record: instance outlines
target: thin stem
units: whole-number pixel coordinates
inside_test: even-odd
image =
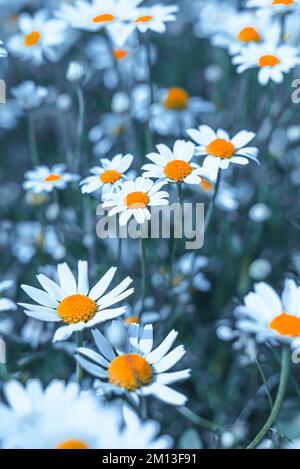
[[[80,384],[82,380],[83,376],[83,371],[81,367],[77,361],[76,364],[76,377],[78,384]],[[83,342],[83,338],[82,331],[77,331],[76,334],[76,341],[77,347],[82,347]]]
[[[202,427],[213,432],[215,432],[223,428],[221,426],[202,417],[198,415],[191,410],[184,406],[182,407],[177,407],[176,410],[182,415],[194,424]]]
[[[30,113],[28,116],[28,138],[29,148],[31,160],[33,167],[39,165],[39,158],[36,139],[34,124],[33,118],[32,117]]]
[[[141,233],[140,243],[141,253],[141,301],[142,307],[143,309],[146,291],[147,279],[147,272],[146,261],[147,263],[146,256],[146,242],[145,238],[144,238]]]
[[[219,170],[216,183],[214,188],[214,192],[211,200],[209,206],[208,210],[205,217],[204,225],[205,235],[206,233],[211,221],[216,199],[218,192],[220,184],[221,176],[221,170]]]
[[[77,139],[77,143],[75,151],[75,154],[74,169],[78,171],[80,159],[83,140],[84,127],[85,115],[85,107],[84,96],[82,90],[80,86],[77,87],[78,109],[78,118]]]
[[[177,245],[177,240],[175,237],[175,222],[174,224],[174,235],[172,239],[171,251],[170,255],[169,276],[169,285],[171,285],[172,281],[172,272],[175,259],[176,255]],[[182,210],[183,206],[183,191],[181,182],[176,184],[177,188],[177,203],[180,204],[181,208],[181,216],[183,216]]]
[[[120,267],[122,262],[122,239],[120,236],[118,239],[118,248],[117,259],[117,263],[118,267]]]
[[[279,385],[276,398],[270,414],[267,420],[257,435],[247,447],[247,449],[253,449],[257,447],[257,446],[267,433],[275,421],[277,417],[281,407],[285,394],[288,380],[290,364],[290,351],[288,347],[284,347],[282,350],[281,363],[281,368]]]
[[[265,387],[268,400],[270,408],[271,411],[273,407],[273,401],[269,387],[265,376],[263,370],[260,365],[258,361],[259,360],[256,360],[256,364],[258,368],[260,374],[264,385]]]

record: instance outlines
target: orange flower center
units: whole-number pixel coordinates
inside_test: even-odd
[[[24,36],[24,45],[27,47],[31,47],[37,44],[39,41],[41,37],[41,34],[37,31],[32,31],[31,33]]]
[[[54,182],[61,179],[61,175],[53,173],[54,174],[50,174],[46,177],[44,179],[45,182]]]
[[[182,160],[173,160],[168,163],[164,169],[164,172],[167,177],[173,181],[180,182],[182,182],[186,177],[190,175],[193,169],[192,168],[190,164]]]
[[[137,18],[132,22],[135,23],[146,23],[151,21],[152,19],[153,21],[153,16],[147,15],[143,15],[145,16],[141,16]]]
[[[273,0],[272,5],[283,5],[287,6],[293,4],[294,2],[294,0]]]
[[[84,295],[79,294],[75,294],[64,298],[57,308],[57,313],[65,323],[74,324],[80,322],[87,322],[92,319],[95,315],[97,311],[97,303],[88,297]]]
[[[239,40],[242,42],[248,43],[249,42],[260,42],[260,36],[256,29],[252,27],[245,27],[238,33],[237,38]]]
[[[217,139],[211,142],[207,147],[207,153],[210,155],[224,159],[231,158],[234,154],[236,150],[233,144],[230,142],[226,140],[221,138],[217,138]]]
[[[134,209],[145,208],[150,201],[150,199],[147,193],[136,191],[138,192],[133,192],[128,194],[125,199],[125,204],[129,207],[127,208]]]
[[[164,107],[168,109],[175,110],[182,110],[186,109],[188,105],[189,95],[184,89],[177,87],[173,87],[168,90],[168,93],[166,98],[163,103]]]
[[[276,56],[272,55],[265,55],[260,57],[258,63],[259,67],[264,67],[268,66],[269,67],[273,67],[277,65],[280,61],[279,60]]]
[[[132,353],[130,354],[126,354],[116,357],[110,364],[108,371],[108,378],[110,383],[116,386],[121,387],[129,391],[135,391],[142,387],[150,384],[153,376],[152,367],[144,358],[137,354]]]
[[[297,317],[283,312],[282,314],[273,319],[269,325],[271,329],[276,331],[277,332],[281,335],[293,337],[296,337],[300,335],[300,318]]]
[[[128,56],[128,52],[124,49],[117,48],[115,49],[114,49],[113,53],[115,60],[120,60],[126,58]]]
[[[103,23],[107,23],[111,22],[115,20],[115,16],[109,13],[103,13],[105,14],[100,14],[91,19],[94,24]]]
[[[113,184],[118,181],[121,177],[121,174],[118,172],[114,170],[106,170],[108,171],[104,171],[100,176],[100,180],[105,184]]]
[[[74,450],[79,449],[77,450],[89,449],[89,446],[83,441],[75,439],[69,439],[71,440],[67,440],[60,443],[56,446],[56,449],[62,449],[64,450],[69,449]]]
[[[128,324],[139,324],[140,320],[139,322],[139,317],[137,316],[131,316],[127,318],[126,317],[125,322]]]
[[[206,192],[208,192],[212,190],[213,186],[213,184],[207,179],[202,177],[200,181],[200,185],[202,189]]]

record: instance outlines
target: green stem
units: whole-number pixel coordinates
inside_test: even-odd
[[[205,235],[206,233],[211,221],[213,212],[215,205],[215,203],[219,188],[221,179],[221,171],[219,168],[219,170],[216,183],[214,188],[214,192],[211,200],[209,206],[208,210],[206,214],[204,222],[204,225]]]
[[[177,240],[173,235],[172,241],[170,257],[169,272],[169,285],[173,284],[172,283],[172,272],[175,259],[176,255],[177,245]],[[183,208],[183,191],[181,182],[176,184],[177,188],[177,202],[181,207],[181,212]],[[175,224],[174,226],[174,234],[175,236]],[[183,213],[181,213],[182,218],[183,217]]]
[[[78,384],[80,384],[82,380],[83,376],[83,371],[81,367],[77,361],[76,364],[76,377]],[[77,347],[82,347],[83,343],[83,336],[82,331],[77,331],[76,334],[76,343]]]
[[[255,449],[267,433],[275,421],[277,417],[281,407],[285,394],[288,380],[290,364],[290,351],[288,347],[284,347],[282,350],[281,363],[281,368],[279,385],[276,398],[270,414],[267,420],[257,435],[247,447],[247,449]]]
[[[146,239],[141,235],[140,241],[141,255],[141,299],[142,307],[143,309],[145,297],[147,281],[146,252]]]
[[[264,385],[265,386],[268,402],[269,402],[270,410],[272,410],[273,406],[273,401],[269,387],[265,376],[263,370],[258,361],[259,360],[256,360],[256,364],[258,368],[260,374]]]
[[[36,139],[34,124],[32,116],[29,113],[28,118],[28,138],[29,148],[31,160],[33,167],[39,165],[39,158]]]
[[[213,432],[215,432],[223,428],[221,426],[202,417],[198,415],[186,407],[184,406],[182,407],[177,407],[176,410],[182,415],[194,424],[202,427]]]

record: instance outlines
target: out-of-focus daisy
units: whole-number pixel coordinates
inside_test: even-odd
[[[63,56],[70,44],[74,39],[73,33],[67,29],[66,25],[63,21],[55,19],[49,19],[48,13],[44,10],[40,10],[32,16],[27,13],[22,13],[18,18],[17,22],[20,32],[12,37],[8,40],[8,50],[15,56],[25,61],[28,61],[37,66],[42,64],[45,58],[53,62],[57,61]]]
[[[15,100],[8,100],[5,105],[6,106],[1,106],[0,121],[0,129],[6,130],[10,130],[16,127],[18,123],[18,119],[22,116],[22,111],[19,106]]]
[[[187,399],[184,395],[170,388],[170,384],[188,379],[190,375],[190,369],[173,372],[168,372],[185,355],[185,348],[181,345],[169,352],[178,334],[175,330],[171,331],[161,344],[153,350],[153,329],[151,324],[142,328],[136,324],[131,324],[129,331],[129,342],[128,353],[116,352],[107,340],[98,330],[92,331],[99,353],[87,348],[78,348],[76,358],[79,364],[87,371],[101,380],[104,392],[114,391],[119,394],[124,393],[137,399],[141,396],[152,395],[170,404],[178,406],[184,405]]]
[[[106,113],[101,116],[99,123],[92,128],[89,133],[89,139],[93,146],[93,152],[96,157],[101,158],[105,156],[114,146],[116,144],[121,141],[123,137],[126,124],[126,118],[124,114]]]
[[[48,89],[42,86],[38,86],[32,81],[24,81],[19,85],[15,87],[11,90],[12,95],[16,100],[18,104],[22,110],[26,111],[37,108],[43,103],[48,94]]]
[[[266,85],[271,80],[276,83],[280,83],[284,80],[284,75],[290,72],[296,65],[300,64],[300,57],[296,48],[291,46],[283,45],[277,47],[275,43],[266,43],[264,44],[252,44],[240,51],[240,53],[232,59],[232,63],[238,66],[237,71],[238,73],[242,73],[246,70],[256,68],[259,70],[258,75],[258,80],[261,85]]]
[[[120,225],[124,226],[127,224],[131,217],[134,217],[138,224],[142,224],[146,221],[151,219],[150,207],[168,205],[168,192],[159,190],[166,184],[163,182],[155,183],[149,179],[145,179],[144,177],[139,177],[134,181],[127,181],[123,182],[115,193],[108,193],[103,196],[103,208],[112,208],[108,213],[109,217],[120,213],[119,221]]]
[[[73,332],[82,330],[86,328],[94,327],[95,325],[121,315],[125,312],[126,307],[111,308],[112,306],[128,297],[133,292],[133,288],[127,289],[133,280],[129,277],[125,278],[122,282],[113,289],[107,293],[107,290],[111,283],[115,275],[117,268],[111,267],[107,272],[96,284],[91,290],[89,286],[88,273],[88,265],[86,261],[78,261],[78,276],[77,283],[68,265],[64,263],[57,266],[58,283],[56,283],[43,274],[36,276],[44,291],[27,285],[22,285],[23,290],[39,304],[35,305],[24,303],[20,303],[25,309],[25,314],[29,316],[43,321],[58,322],[63,321],[66,325],[59,328],[54,335],[54,341],[65,340],[69,338]]]
[[[242,165],[246,165],[249,163],[248,159],[252,159],[257,162],[258,149],[254,147],[245,147],[255,137],[255,133],[244,130],[239,132],[232,139],[225,130],[220,129],[216,132],[207,125],[203,125],[196,129],[189,129],[187,132],[191,139],[195,141],[198,146],[196,148],[196,154],[205,157],[203,164],[203,170],[206,175],[213,180],[217,177],[219,169],[227,169],[230,163]]]
[[[0,411],[1,422],[0,437],[3,448],[16,449],[89,449],[138,448],[142,449],[159,448],[169,448],[172,444],[172,439],[168,436],[158,436],[159,428],[156,422],[152,421],[141,422],[135,413],[126,405],[123,409],[123,416],[119,404],[101,403],[92,392],[81,393],[79,385],[56,380],[51,382],[44,390],[40,380],[30,380],[24,385],[13,379],[3,387],[7,404],[1,404]]]
[[[173,150],[172,150],[167,146],[163,144],[157,145],[158,153],[151,153],[145,156],[153,163],[144,165],[141,169],[145,170],[142,176],[152,178],[165,179],[172,183],[176,183],[199,184],[199,176],[202,171],[199,166],[191,162],[195,152],[195,147],[193,143],[181,140],[177,140],[174,145]]]
[[[284,14],[300,8],[300,0],[248,0],[247,5],[248,8],[253,8],[258,9],[263,12],[264,11],[272,14],[275,13],[279,13]]]
[[[7,52],[3,46],[3,43],[0,39],[0,58],[8,57],[7,56]]]
[[[254,291],[246,295],[244,299],[244,305],[238,307],[235,311],[235,316],[237,317],[236,328],[245,333],[254,334],[258,342],[268,342],[274,344],[281,342],[291,343],[295,339],[300,337],[300,287],[296,285],[294,280],[289,279],[285,281],[283,292],[281,298],[272,287],[263,282],[255,284]]]
[[[58,164],[50,168],[46,166],[38,166],[32,170],[25,172],[25,181],[23,184],[23,188],[26,190],[30,190],[37,194],[44,192],[50,192],[55,189],[64,189],[67,187],[68,183],[76,181],[80,178],[78,175],[69,173],[65,171],[67,167],[63,164]]]
[[[142,33],[145,33],[150,30],[161,34],[166,32],[166,23],[171,22],[176,20],[176,14],[178,10],[178,6],[174,5],[168,5],[156,4],[156,5],[148,7],[137,9],[137,16],[133,19],[133,23],[138,30]]]
[[[15,302],[9,298],[3,297],[3,293],[10,289],[14,284],[15,283],[11,280],[5,280],[0,282],[0,312],[3,311],[13,311],[17,309],[17,306]]]
[[[133,159],[133,155],[129,154],[123,155],[118,153],[112,160],[106,159],[101,159],[100,161],[102,166],[98,166],[91,169],[92,176],[89,176],[80,182],[82,193],[91,193],[103,187],[103,194],[110,192],[112,190],[119,185],[121,181],[124,177],[126,172],[132,164]]]
[[[213,103],[206,101],[200,97],[190,97],[189,93],[184,89],[179,87],[172,87],[168,89],[161,89],[156,93],[155,102],[151,108],[150,125],[155,131],[161,135],[166,135],[183,136],[187,128],[192,127],[196,122],[196,118],[202,113],[209,113],[214,111],[215,107]]]

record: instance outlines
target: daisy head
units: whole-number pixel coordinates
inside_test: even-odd
[[[126,307],[122,307],[112,308],[112,306],[126,298],[134,292],[133,288],[127,289],[132,282],[132,279],[128,277],[110,291],[107,291],[115,275],[117,268],[112,266],[107,272],[96,284],[93,288],[90,289],[88,275],[88,265],[86,261],[78,261],[78,274],[77,281],[66,263],[58,264],[57,269],[58,283],[55,282],[43,274],[36,276],[39,282],[43,288],[43,290],[26,285],[22,285],[22,289],[38,304],[19,303],[26,309],[24,311],[26,315],[35,319],[52,322],[63,322],[65,325],[59,328],[54,335],[54,341],[67,340],[73,332],[92,327],[100,323],[117,317],[125,313]]]
[[[300,0],[248,0],[247,5],[245,5],[249,8],[253,8],[257,9],[262,12],[266,12],[270,14],[285,14],[294,10],[299,9],[300,5]]]
[[[284,78],[284,74],[288,74],[296,65],[300,64],[300,58],[298,55],[298,50],[294,47],[283,45],[277,47],[274,43],[265,43],[263,44],[252,44],[241,50],[239,54],[232,59],[232,63],[237,66],[237,72],[242,73],[246,70],[256,68],[258,69],[258,80],[261,85],[265,85],[269,83],[270,80],[278,84],[282,82]]]
[[[300,338],[300,287],[296,285],[295,280],[287,279],[284,284],[284,288],[281,296],[270,286],[263,282],[255,284],[254,291],[246,295],[244,299],[244,305],[238,307],[235,312],[235,316],[237,317],[236,328],[245,333],[250,334],[254,334],[259,342],[267,342],[275,344],[279,342],[291,343],[295,339]]]
[[[185,348],[181,345],[170,351],[178,333],[173,329],[158,347],[153,348],[153,329],[151,324],[141,328],[138,324],[131,324],[128,333],[128,349],[127,353],[116,351],[102,334],[98,330],[92,331],[99,353],[86,348],[78,348],[76,358],[78,362],[86,371],[100,379],[103,390],[108,392],[112,391],[118,394],[124,394],[137,400],[142,396],[152,395],[166,402],[177,406],[184,405],[188,398],[168,386],[173,383],[188,379],[190,375],[190,369],[174,372],[168,372],[173,366],[181,360],[185,353]]]
[[[133,155],[129,154],[123,155],[118,153],[112,160],[106,159],[100,159],[101,166],[95,167],[90,170],[92,175],[84,179],[80,182],[82,193],[91,193],[101,188],[103,189],[103,194],[110,192],[112,190],[119,185],[122,179],[126,178],[125,174],[128,170],[132,163],[133,159]]]
[[[203,170],[206,176],[211,180],[215,180],[220,169],[227,169],[230,163],[242,165],[248,165],[248,159],[252,159],[257,162],[258,149],[254,147],[245,147],[255,137],[255,133],[246,131],[244,130],[239,132],[231,139],[228,133],[224,130],[220,129],[216,132],[208,126],[203,125],[196,129],[189,129],[187,132],[191,138],[195,141],[198,146],[196,148],[196,154],[205,157],[203,164]]]
[[[157,145],[158,153],[151,153],[145,156],[153,163],[144,165],[141,169],[145,170],[142,176],[153,178],[164,179],[172,183],[176,183],[199,184],[199,176],[202,171],[197,164],[191,162],[195,152],[195,147],[193,143],[181,140],[177,140],[174,145],[173,150],[172,150],[167,146],[163,144]]]
[[[111,208],[107,215],[112,216],[120,214],[119,222],[121,226],[125,226],[132,216],[138,222],[136,223],[142,224],[151,219],[151,215],[150,211],[151,207],[158,206],[168,205],[168,200],[169,194],[165,191],[160,190],[166,182],[155,183],[149,179],[145,179],[144,177],[139,177],[134,181],[126,181],[119,187],[117,191],[106,194],[103,197],[103,208]]]
[[[46,166],[38,166],[32,170],[25,172],[25,180],[23,184],[23,189],[32,191],[35,194],[39,194],[44,192],[48,193],[53,191],[55,189],[64,189],[67,187],[68,183],[76,181],[80,178],[78,175],[69,173],[65,171],[67,167],[63,164],[58,164],[50,168]]]
[[[159,33],[166,33],[166,23],[176,21],[176,14],[178,10],[178,6],[172,5],[167,6],[160,4],[158,4],[151,7],[145,8],[141,8],[136,11],[136,15],[132,22],[137,29],[142,33],[145,33],[150,30]]]
[[[158,436],[159,427],[155,421],[149,421],[141,422],[135,413],[126,405],[121,409],[119,405],[114,403],[101,403],[92,392],[81,393],[79,385],[73,382],[67,383],[55,379],[44,390],[40,380],[30,380],[24,385],[13,379],[4,386],[5,403],[1,403],[0,412],[1,423],[0,436],[3,448],[16,449],[90,449],[139,448],[169,448],[172,444],[172,439],[168,436]]]

